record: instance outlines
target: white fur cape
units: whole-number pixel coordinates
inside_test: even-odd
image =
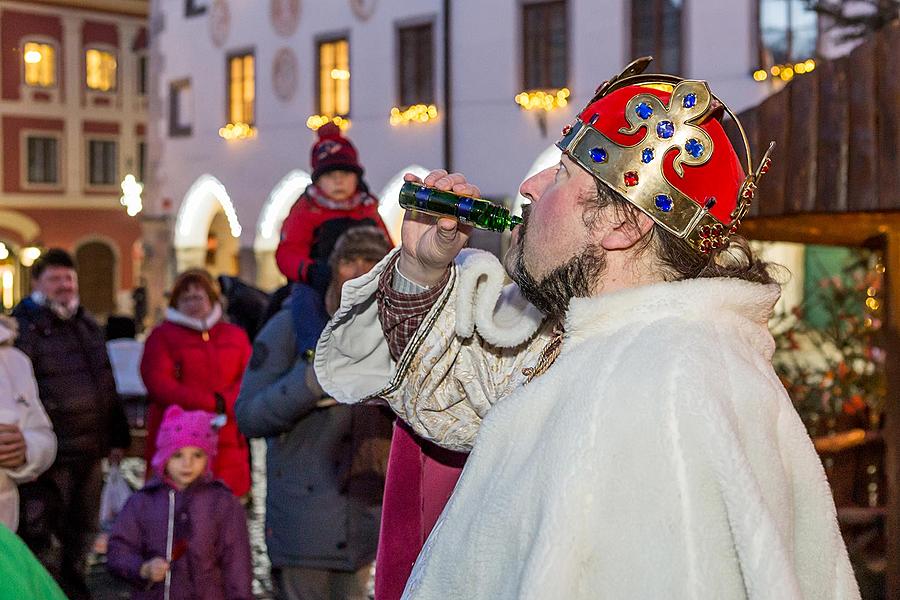
[[[381,380],[368,382],[421,434],[453,448],[474,447],[456,489],[417,562],[403,598],[419,600],[522,599],[757,599],[854,600],[859,594],[837,525],[833,502],[819,459],[770,362],[773,345],[766,323],[778,289],[734,280],[712,279],[653,285],[570,303],[562,354],[549,371],[525,386],[520,367],[530,364],[547,339],[546,324],[511,349],[488,342],[478,329],[487,316],[516,314],[493,306],[499,288],[487,293],[491,275],[470,276],[464,264],[457,267],[444,300],[439,301],[400,361]],[[370,308],[359,288],[344,296],[344,305],[320,342],[316,368],[329,391],[346,393],[342,371],[359,385],[363,372],[353,367],[344,340],[374,339],[373,325],[360,318]],[[513,345],[532,326],[513,318]],[[485,258],[478,268],[500,274],[500,264]],[[344,364],[327,367],[329,357],[344,355]],[[373,353],[357,351],[360,365]]]

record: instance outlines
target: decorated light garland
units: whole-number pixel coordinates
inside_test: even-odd
[[[351,127],[351,120],[338,116],[330,117],[326,115],[311,115],[306,122],[307,127],[313,131],[315,131],[328,122],[332,122],[338,126],[343,132]]]
[[[515,96],[515,101],[525,110],[536,110],[541,109],[546,111],[550,111],[567,105],[570,92],[569,88],[562,88],[557,90],[541,90],[523,91]]]
[[[229,140],[233,140],[251,138],[255,137],[257,132],[256,128],[246,123],[240,122],[236,123],[230,123],[219,129],[219,135],[224,139]]]
[[[773,78],[779,78],[786,82],[791,80],[796,75],[802,75],[812,72],[816,67],[816,61],[811,58],[804,61],[795,63],[789,63],[774,65],[768,69],[759,69],[753,72],[753,78],[758,82],[762,82],[768,80],[770,76]]]
[[[438,111],[436,106],[432,104],[428,105],[420,104],[416,104],[403,109],[399,107],[392,107],[390,114],[390,124],[393,126],[410,123],[425,123],[438,117]]]

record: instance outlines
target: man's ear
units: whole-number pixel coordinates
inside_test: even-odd
[[[615,216],[611,228],[606,232],[601,241],[601,246],[606,250],[624,250],[632,247],[648,234],[654,225],[654,221],[642,211],[635,209],[628,214],[623,211]]]

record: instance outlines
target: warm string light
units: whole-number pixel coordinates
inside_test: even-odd
[[[409,123],[424,123],[437,118],[438,114],[437,106],[433,105],[416,104],[403,109],[396,107],[392,107],[390,115],[390,124],[393,126]]]
[[[246,123],[239,122],[237,123],[230,123],[219,129],[218,133],[223,139],[230,140],[252,138],[256,136],[257,131],[255,127]]]
[[[20,261],[23,266],[27,267],[31,267],[36,260],[41,256],[41,249],[37,247],[31,246],[22,249],[20,253]]]
[[[126,209],[128,216],[135,216],[142,211],[142,199],[141,195],[143,190],[143,184],[139,183],[133,174],[127,174],[121,183],[121,187],[123,194],[120,198],[120,202]]]
[[[536,110],[541,109],[546,111],[550,111],[567,105],[570,92],[568,88],[563,88],[558,90],[550,90],[546,91],[542,90],[524,91],[515,96],[516,103],[526,110]]]
[[[773,78],[779,78],[786,82],[791,80],[796,75],[802,75],[812,72],[816,67],[816,61],[811,58],[801,62],[775,65],[768,69],[758,69],[752,74],[755,81],[762,82],[768,80],[770,76]]]
[[[309,129],[315,131],[325,124],[331,122],[336,124],[343,132],[351,127],[351,120],[339,116],[331,117],[324,115],[311,115],[307,120],[306,124]]]

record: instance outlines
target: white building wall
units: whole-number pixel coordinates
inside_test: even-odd
[[[442,0],[377,0],[373,16],[364,22],[354,15],[347,0],[302,0],[299,28],[288,38],[277,35],[269,21],[269,0],[228,0],[231,20],[226,42],[219,48],[210,41],[210,10],[200,17],[184,18],[184,0],[155,0],[154,12],[163,15],[163,30],[152,37],[153,56],[163,58],[155,71],[161,114],[151,114],[151,126],[159,128],[158,168],[146,192],[150,212],[176,214],[187,190],[203,173],[216,177],[227,189],[243,229],[240,247],[251,249],[264,203],[278,182],[295,169],[309,171],[309,149],[316,135],[304,125],[308,116],[315,113],[316,39],[329,34],[348,33],[350,45],[352,127],[347,133],[359,150],[370,186],[376,193],[407,164],[442,168],[444,118]],[[517,0],[487,1],[453,1],[452,26],[452,109],[453,168],[462,171],[490,197],[512,198],[536,157],[554,143],[561,129],[590,98],[598,84],[630,62],[629,2],[622,0],[569,0],[569,83],[572,94],[570,106],[547,114],[545,132],[536,113],[522,110],[513,102],[522,85],[521,3]],[[759,103],[769,86],[755,83],[750,75],[756,67],[755,30],[755,0],[685,0],[684,62],[687,76],[709,79],[713,90],[737,111]],[[389,109],[396,104],[396,27],[401,24],[422,19],[434,22],[436,103],[441,115],[432,123],[391,127],[388,121]],[[256,58],[256,138],[226,142],[216,133],[225,123],[226,56],[229,52],[253,48]],[[194,102],[193,136],[173,139],[168,136],[168,82],[190,77]],[[277,50],[289,46],[298,57],[297,92],[289,102],[280,101],[272,90],[272,62]]]

